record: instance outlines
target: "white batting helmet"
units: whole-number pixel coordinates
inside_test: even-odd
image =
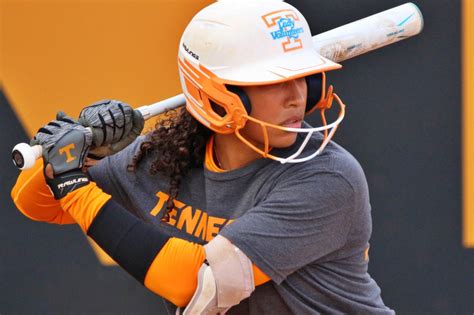
[[[187,103],[187,110],[200,122],[217,133],[227,134],[234,133],[246,144],[265,157],[277,160],[283,163],[305,161],[319,154],[329,141],[344,116],[344,106],[330,86],[326,93],[324,72],[340,68],[342,66],[321,56],[314,48],[310,29],[303,15],[291,5],[277,0],[221,0],[208,6],[195,15],[183,33],[179,48],[178,61],[181,84]],[[267,123],[251,117],[251,105],[240,86],[275,84],[295,79],[306,77],[308,92],[306,113],[310,113],[317,109],[321,110],[324,126],[316,128],[288,128]],[[238,132],[249,120],[259,124],[264,128],[274,128],[290,132],[307,133],[306,139],[298,151],[290,157],[278,157],[269,153],[268,138],[264,131],[265,143],[263,148],[256,147]],[[324,131],[325,139],[319,149],[311,155],[304,158],[298,158],[312,134],[317,131]],[[338,100],[341,108],[338,119],[327,126],[323,112],[331,106],[334,97]]]

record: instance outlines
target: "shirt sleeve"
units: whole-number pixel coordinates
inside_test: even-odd
[[[351,216],[356,205],[354,191],[350,183],[342,176],[336,172],[318,171],[305,171],[304,166],[296,170],[291,170],[283,175],[263,202],[251,209],[221,231],[221,235],[227,238],[247,255],[251,260],[277,283],[281,283],[287,276],[306,265],[317,261],[326,255],[340,248],[345,244],[351,222]]]

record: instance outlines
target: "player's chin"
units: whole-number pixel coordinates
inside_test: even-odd
[[[293,132],[282,132],[277,136],[271,137],[271,141],[270,146],[274,148],[286,148],[292,146],[295,142],[297,137],[297,133]]]

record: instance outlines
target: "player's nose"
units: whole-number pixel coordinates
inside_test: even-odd
[[[291,106],[298,107],[306,105],[307,93],[307,86],[305,78],[300,78],[298,79],[291,80],[284,83],[284,88],[286,92],[287,98],[286,103],[285,101],[285,106]]]

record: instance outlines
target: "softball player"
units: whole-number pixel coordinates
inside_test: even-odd
[[[31,143],[43,145],[43,160],[32,170],[22,172],[11,194],[20,211],[34,220],[63,224],[75,222],[128,272],[152,291],[166,299],[170,315],[182,310],[186,314],[281,314],[352,313],[393,314],[382,302],[379,287],[367,272],[371,218],[367,183],[361,167],[349,153],[330,140],[344,115],[344,104],[326,83],[325,73],[341,66],[322,57],[314,50],[308,25],[301,13],[289,4],[274,0],[247,1],[221,0],[200,11],[188,25],[181,38],[178,61],[182,88],[187,100],[186,108],[170,114],[145,136],[138,137],[143,127],[143,117],[129,106],[117,101],[103,101],[84,108],[78,122],[59,112],[56,120],[41,128]],[[304,117],[314,111],[321,113],[323,127],[313,128],[304,122]],[[323,113],[336,103],[340,115],[334,123],[327,124]],[[87,154],[103,159],[83,173]]]

